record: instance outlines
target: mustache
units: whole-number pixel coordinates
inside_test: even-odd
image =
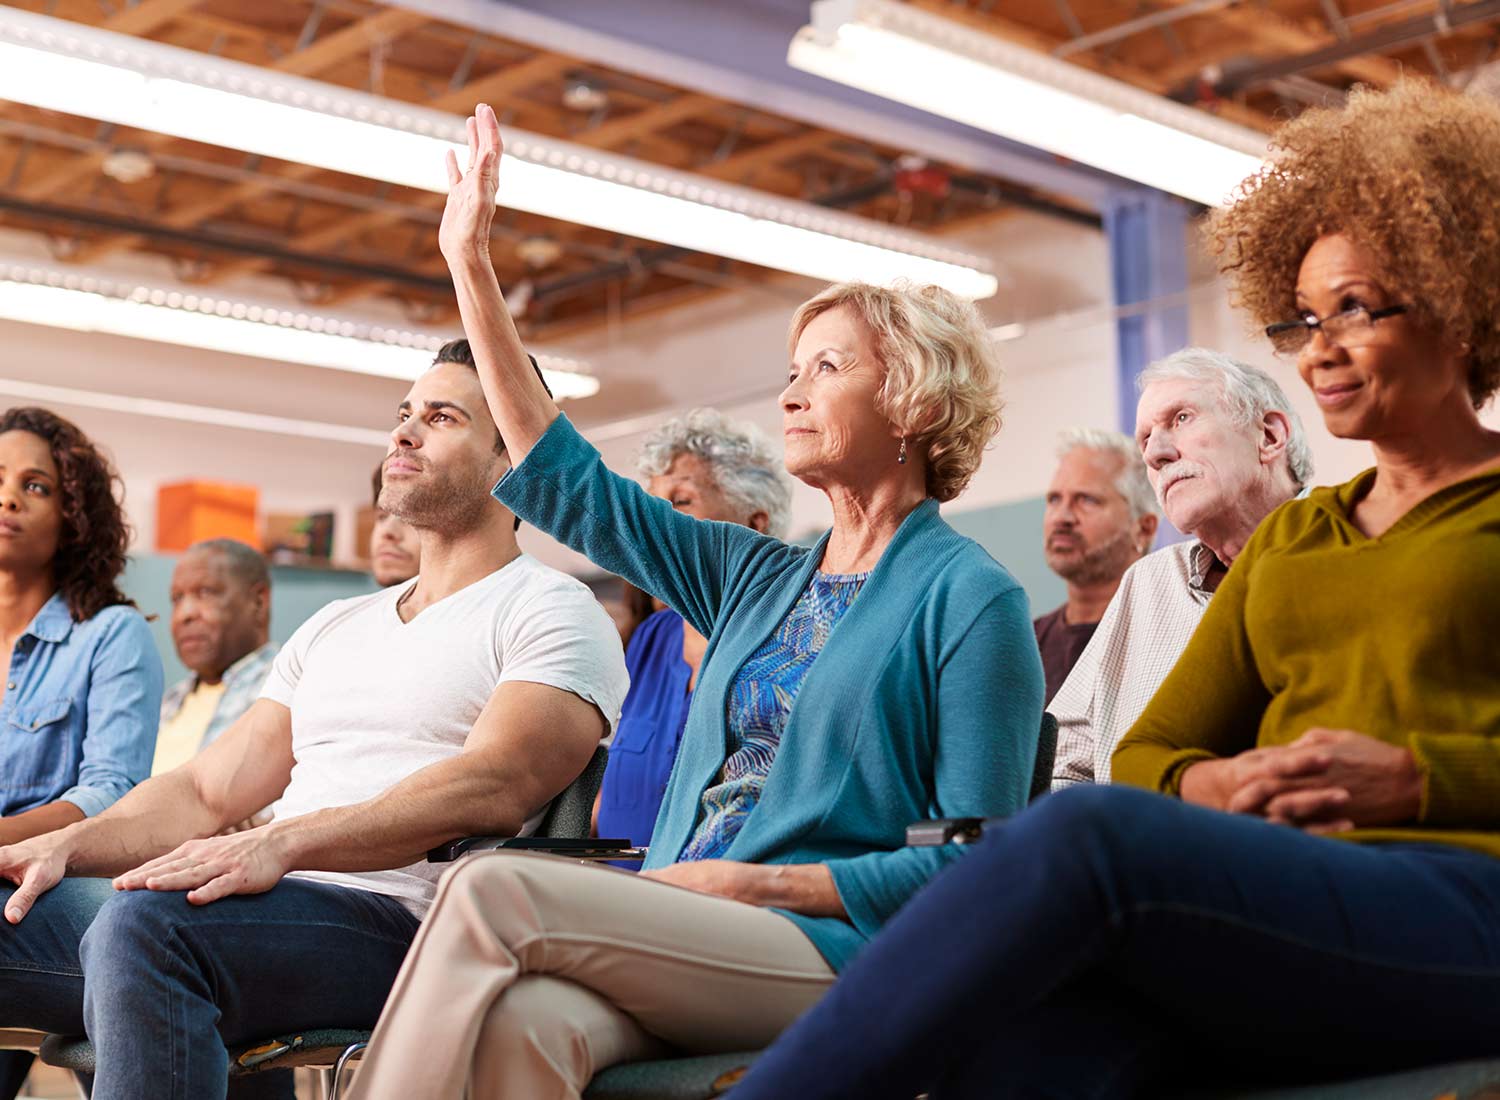
[[[1156,483],[1158,487],[1158,496],[1162,495],[1173,482],[1186,478],[1202,476],[1203,471],[1201,466],[1189,460],[1179,460],[1162,467],[1156,474]]]

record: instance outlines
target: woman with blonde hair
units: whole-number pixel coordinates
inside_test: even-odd
[[[1247,309],[1298,368],[1334,436],[1370,442],[1376,465],[1349,482],[1285,503],[1262,522],[1223,580],[1183,654],[1112,758],[1114,780],[1142,788],[1078,786],[1052,794],[996,831],[921,894],[734,1092],[735,1100],[852,1097],[905,1100],[930,1085],[935,1100],[1013,1097],[1121,1098],[1160,1094],[1170,1078],[1225,1085],[1253,1077],[1356,1075],[1500,1053],[1493,1008],[1500,1002],[1500,684],[1495,637],[1500,605],[1500,436],[1477,415],[1500,379],[1500,107],[1410,83],[1387,93],[1355,92],[1343,109],[1309,111],[1276,134],[1272,159],[1209,224],[1210,243]]]
[[[828,494],[835,525],[814,547],[794,546],[740,525],[692,519],[610,471],[536,383],[498,288],[488,249],[501,147],[495,115],[483,105],[470,125],[470,171],[449,162],[451,190],[440,236],[490,407],[515,463],[495,492],[519,516],[665,601],[709,641],[645,870],[641,875],[543,857],[505,854],[466,859],[447,876],[379,1025],[354,1094],[368,1098],[502,1097],[529,1100],[578,1097],[596,1069],[674,1048],[709,1053],[764,1045],[820,996],[863,944],[953,853],[904,847],[905,825],[929,816],[1006,814],[1021,809],[1028,791],[1040,721],[1042,678],[1023,591],[1005,570],[939,518],[938,504],[961,494],[1000,422],[993,346],[973,306],[933,287],[898,292],[855,284],[832,287],[798,309],[791,328],[791,365],[781,398],[788,472]]]

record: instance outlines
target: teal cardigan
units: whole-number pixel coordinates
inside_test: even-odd
[[[960,855],[960,847],[907,848],[906,825],[923,818],[1008,815],[1024,807],[1031,781],[1043,703],[1043,676],[1024,590],[975,543],[950,529],[930,499],[908,516],[808,673],[794,704],[760,801],[724,856],[730,860],[770,864],[825,864],[850,919],[818,918],[785,911],[837,971],[932,875]],[[670,605],[709,640],[681,744],[653,835],[647,869],[675,863],[698,821],[701,796],[726,761],[726,702],[734,675],[791,610],[822,560],[827,534],[812,548],[791,545],[735,524],[694,520],[607,469],[598,452],[560,415],[523,460],[495,486],[494,496],[521,518]]]

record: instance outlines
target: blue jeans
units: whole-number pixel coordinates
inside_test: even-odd
[[[114,893],[107,879],[66,879],[38,900],[36,907],[19,926],[0,920],[0,1027],[15,1027],[71,1034],[82,1034],[83,973],[78,958],[78,944],[96,913]],[[19,1091],[33,1060],[32,1054],[20,1051],[0,1052],[0,1099],[11,1100]],[[0,884],[0,910],[15,888],[10,883]]]
[[[201,907],[188,904],[183,893],[114,892],[104,880],[68,879],[43,897],[19,926],[0,925],[0,1025],[89,1035],[95,1045],[97,1072],[94,1094],[102,1100],[155,1097],[164,1100],[212,1100],[229,1095],[227,1047],[290,1032],[322,1027],[373,1028],[419,921],[393,899],[355,889],[287,878],[265,894],[229,897]],[[238,1079],[232,1096],[292,1098],[290,1072]],[[11,890],[0,890],[0,907]]]
[[[734,1092],[735,1100],[908,1099],[927,1088],[942,1100],[1133,1098],[1193,1061],[1211,1061],[1215,1078],[1363,1073],[1500,1052],[1500,858],[1438,845],[1356,845],[1121,787],[1076,787],[1053,793],[1000,827],[914,898],[846,969],[828,995],[775,1043]]]

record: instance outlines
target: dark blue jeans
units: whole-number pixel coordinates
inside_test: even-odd
[[[97,1068],[94,1095],[102,1100],[209,1100],[227,1095],[227,1047],[290,1032],[323,1027],[372,1028],[417,928],[418,920],[391,898],[343,887],[287,878],[265,894],[230,897],[201,907],[188,904],[183,893],[114,892],[101,880],[67,879],[43,898],[19,926],[0,925],[0,1025],[89,1035],[95,1045]],[[232,1096],[292,1098],[290,1072],[239,1079]],[[11,891],[0,889],[0,906]]]
[[[1133,1098],[1194,1061],[1212,1063],[1214,1078],[1368,1072],[1500,1052],[1500,858],[1434,845],[1356,845],[1121,787],[1076,787],[1050,795],[1000,827],[914,898],[849,966],[827,996],[776,1042],[734,1092],[735,1100],[908,1099],[927,1088],[943,1100]]]

